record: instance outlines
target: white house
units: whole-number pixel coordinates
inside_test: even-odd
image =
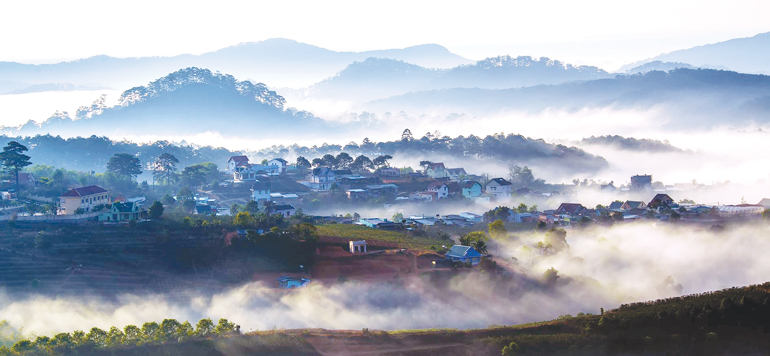
[[[310,189],[318,191],[325,191],[330,189],[332,184],[336,182],[336,177],[334,171],[327,167],[320,167],[312,170],[311,174],[308,177],[308,184]]]
[[[61,195],[60,200],[60,210],[62,215],[74,215],[77,209],[81,209],[85,212],[91,212],[95,206],[110,204],[110,198],[109,191],[95,185],[94,185],[73,189]]]
[[[467,175],[466,171],[462,168],[448,168],[450,169],[446,169],[447,174],[452,181],[459,181],[465,178]]]
[[[490,195],[496,200],[507,200],[511,198],[512,192],[512,184],[506,180],[502,178],[492,178],[487,184],[485,188],[485,192]]]
[[[284,217],[289,217],[295,214],[296,210],[292,205],[286,204],[282,204],[284,205],[277,205],[273,206],[272,213],[273,214],[281,215]]]
[[[261,182],[257,180],[252,186],[251,190],[252,192],[252,200],[257,201],[257,202],[271,200],[271,189],[269,184]]]
[[[275,158],[267,162],[268,167],[269,166],[276,166],[280,168],[276,171],[283,175],[286,171],[288,165],[287,161],[281,158]]]
[[[449,195],[449,189],[447,185],[447,184],[440,182],[431,182],[428,187],[428,191],[437,193],[437,199],[443,199],[448,197]]]
[[[247,156],[243,155],[238,156],[231,156],[227,162],[227,166],[226,173],[230,174],[234,174],[239,169],[237,168],[243,167],[249,164],[249,160]]]
[[[448,177],[448,173],[447,172],[444,164],[442,163],[431,163],[428,167],[426,171],[427,175],[432,178],[444,178]]]

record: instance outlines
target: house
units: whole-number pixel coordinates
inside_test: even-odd
[[[376,184],[377,180],[376,177],[350,176],[343,177],[337,177],[336,182],[339,187],[343,189],[364,189],[366,185],[371,184]]]
[[[288,166],[288,162],[285,160],[281,158],[275,158],[273,159],[268,161],[267,164],[269,166],[274,166],[278,167],[278,168],[277,172],[281,174],[285,173]]]
[[[382,196],[383,194],[395,197],[398,192],[398,186],[394,184],[374,184],[372,185],[366,185],[365,188],[369,195],[375,198]]]
[[[630,191],[639,191],[652,190],[652,175],[636,175],[631,177],[631,182]]]
[[[376,175],[380,177],[393,178],[397,178],[401,176],[401,172],[398,168],[390,167],[385,167],[378,169],[375,173]]]
[[[770,198],[765,198],[756,204],[763,207],[767,209],[770,209]]]
[[[449,196],[454,196],[461,195],[462,191],[462,189],[460,183],[454,181],[450,181],[445,183],[447,187]]]
[[[259,177],[265,177],[279,174],[280,167],[273,165],[256,165],[246,164],[241,166],[236,167],[233,176],[234,181],[238,182],[245,181],[255,181]]]
[[[449,189],[446,183],[438,182],[433,182],[428,185],[427,191],[436,193],[436,199],[444,199],[448,197],[449,195]]]
[[[24,172],[19,172],[18,174],[19,184],[20,186],[25,187],[35,187],[37,182],[37,181],[33,174]],[[11,178],[11,182],[15,184],[15,178]]]
[[[431,163],[428,167],[426,171],[427,176],[428,176],[435,179],[436,178],[444,178],[448,177],[448,174],[445,167],[443,163]]]
[[[353,175],[352,171],[349,169],[342,169],[338,170],[333,170],[334,176],[335,174],[335,179],[339,180],[340,179],[346,177],[352,177]]]
[[[615,186],[614,187],[614,182],[610,182],[609,184],[605,184],[601,185],[600,190],[604,192],[614,192],[617,190]]]
[[[141,212],[139,205],[133,202],[114,202],[109,211],[100,215],[98,219],[101,222],[123,222],[132,220],[139,221]]]
[[[359,220],[358,224],[372,228],[376,228],[378,224],[382,223],[387,221],[387,220],[376,218],[363,218]]]
[[[572,216],[581,215],[586,209],[582,204],[572,203],[562,203],[556,210],[556,214],[566,214]]]
[[[350,200],[365,200],[369,197],[367,191],[363,189],[347,189],[346,194]]]
[[[465,218],[469,221],[475,223],[479,223],[483,222],[483,216],[481,215],[476,214],[468,212],[464,212],[459,214],[458,215]]]
[[[532,213],[521,213],[510,210],[509,212],[509,216],[507,220],[508,222],[517,223],[522,223],[531,222],[534,218]]]
[[[674,200],[669,196],[666,194],[656,194],[654,198],[652,199],[648,205],[651,208],[656,209],[661,206],[666,207],[670,207],[674,204]]]
[[[215,215],[215,210],[209,205],[195,205],[194,215]]]
[[[233,174],[241,168],[246,166],[249,164],[249,160],[247,156],[243,155],[237,156],[231,156],[227,162],[227,166],[226,173]]]
[[[266,201],[271,199],[271,183],[267,183],[261,182],[258,180],[253,183],[251,190],[252,194],[251,199],[258,202],[262,201]]]
[[[295,214],[296,213],[296,209],[292,205],[286,204],[281,204],[273,206],[272,210],[272,214],[279,215],[281,215],[285,217],[289,217]]]
[[[459,181],[465,178],[467,175],[466,171],[462,168],[450,168],[445,170],[450,180],[455,181]]]
[[[367,253],[367,245],[365,240],[361,240],[359,241],[349,241],[349,251],[352,253]]]
[[[110,200],[109,191],[95,185],[72,189],[60,196],[60,215],[74,215],[78,209],[80,209],[85,212],[92,211],[95,206],[110,204]]]
[[[336,183],[336,179],[334,171],[327,167],[319,167],[314,169],[313,169],[309,177],[309,185],[310,189],[318,191],[325,191],[330,189],[332,184]]]
[[[455,245],[445,254],[445,258],[454,262],[458,262],[466,264],[470,263],[472,265],[477,265],[481,262],[482,255],[473,248],[474,247],[459,245]]]
[[[471,199],[482,195],[482,186],[479,182],[475,181],[465,181],[461,183],[462,195],[466,198]]]
[[[300,288],[305,286],[312,281],[306,278],[295,277],[289,276],[282,276],[277,279],[277,283],[279,288],[287,289],[291,289]]]
[[[511,198],[512,192],[512,184],[506,180],[502,178],[492,178],[487,184],[485,188],[485,192],[491,196],[496,200],[506,200]]]
[[[620,211],[622,206],[623,206],[624,202],[616,201],[614,201],[609,205],[608,210],[613,211]]]
[[[620,208],[620,210],[644,209],[648,208],[647,207],[647,206],[644,202],[640,201],[626,201]]]

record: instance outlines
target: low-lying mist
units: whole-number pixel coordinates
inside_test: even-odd
[[[349,281],[345,283],[316,281],[304,289],[283,291],[258,282],[247,284],[214,294],[197,291],[179,292],[175,296],[157,295],[123,295],[112,301],[86,296],[72,297],[29,296],[25,298],[0,295],[0,316],[25,334],[44,334],[96,327],[122,326],[171,318],[194,321],[204,317],[229,319],[241,325],[243,331],[274,328],[380,329],[429,328],[447,327],[473,328],[553,319],[562,314],[583,312],[598,313],[600,308],[614,308],[620,304],[765,282],[770,277],[770,262],[765,258],[770,242],[766,237],[770,231],[769,226],[745,226],[719,231],[689,227],[641,223],[567,231],[566,246],[554,254],[542,253],[533,244],[545,240],[545,231],[511,235],[508,241],[490,243],[490,251],[503,266],[511,266],[513,257],[517,257],[519,266],[529,270],[528,275],[515,274],[511,277],[501,274],[463,270],[450,278],[450,273],[427,272],[421,275],[406,275],[380,282]],[[560,277],[555,284],[544,281],[543,273],[553,266]]]

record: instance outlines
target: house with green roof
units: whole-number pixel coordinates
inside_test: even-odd
[[[138,221],[141,215],[141,211],[138,204],[135,202],[114,202],[109,211],[100,215],[98,220],[101,222],[127,222],[131,220]]]

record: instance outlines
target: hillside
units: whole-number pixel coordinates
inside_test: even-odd
[[[57,83],[71,83],[75,85],[100,86],[119,88],[136,86],[181,68],[192,67],[203,67],[244,78],[268,82],[276,86],[301,87],[320,81],[343,69],[350,63],[372,57],[396,59],[428,67],[447,68],[472,62],[451,52],[442,46],[429,44],[404,48],[361,52],[338,52],[286,39],[277,38],[258,42],[245,43],[198,55],[187,54],[169,57],[116,58],[102,55],[68,62],[35,65],[12,62],[0,62],[1,93],[23,88],[34,84]]]
[[[209,131],[216,131],[222,134],[257,134],[267,129],[292,128],[297,131],[314,130],[325,127],[323,121],[314,117],[309,113],[284,110],[285,100],[263,84],[237,80],[233,76],[214,73],[207,69],[188,68],[171,73],[144,86],[132,88],[123,92],[116,107],[106,107],[103,97],[90,106],[82,106],[72,118],[66,113],[57,113],[39,125],[29,122],[17,130],[6,130],[12,134],[29,135],[49,133],[68,136],[95,135],[107,135],[112,136],[160,133],[191,134]],[[220,118],[228,118],[223,123]]]
[[[364,109],[372,111],[384,111],[403,110],[414,114],[436,112],[444,113],[463,112],[472,115],[483,115],[507,110],[512,111],[541,112],[546,109],[577,110],[584,108],[647,109],[664,106],[666,113],[677,119],[668,124],[683,125],[709,126],[729,120],[733,123],[755,121],[767,122],[767,103],[770,96],[770,77],[707,69],[676,69],[667,73],[658,71],[589,81],[498,90],[473,88],[460,88],[417,92],[375,101],[365,104]]]
[[[752,37],[732,39],[727,41],[674,51],[645,60],[627,65],[621,68],[622,71],[653,61],[674,62],[683,62],[702,67],[728,69],[737,72],[761,74],[770,74],[770,32],[758,34]]]
[[[465,330],[446,329],[379,331],[364,329],[360,331],[311,329],[258,331],[244,335],[215,332],[203,337],[195,334],[199,328],[177,328],[161,336],[162,341],[144,342],[139,345],[117,342],[89,343],[98,333],[90,333],[80,341],[63,344],[54,340],[44,339],[34,343],[19,341],[9,350],[0,350],[3,355],[20,355],[13,348],[55,355],[86,351],[101,355],[171,354],[194,354],[220,355],[241,354],[361,355],[374,354],[427,355],[500,355],[503,349],[503,355],[533,354],[540,355],[597,355],[763,355],[770,346],[766,331],[770,326],[770,282],[760,285],[632,304],[597,314],[564,315],[555,320],[529,324]],[[142,327],[136,337],[143,340],[148,327]],[[176,320],[168,319],[163,324],[177,326]],[[59,339],[69,338],[70,334],[58,334]],[[172,340],[178,333],[184,336],[177,341]]]

